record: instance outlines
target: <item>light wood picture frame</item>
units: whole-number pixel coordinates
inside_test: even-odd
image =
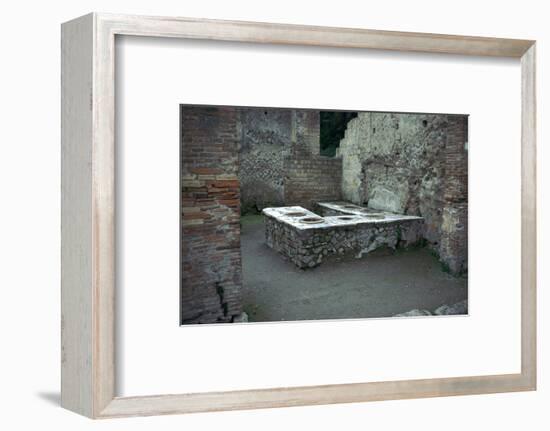
[[[104,418],[307,405],[536,390],[536,76],[535,41],[291,25],[179,18],[133,16],[92,13],[62,24],[62,258],[61,297],[62,303],[61,402],[63,407],[91,418]],[[361,383],[204,393],[126,397],[117,397],[115,391],[115,73],[115,35],[126,35],[327,47],[358,48],[516,58],[521,59],[521,300],[521,373],[515,374],[475,376]]]

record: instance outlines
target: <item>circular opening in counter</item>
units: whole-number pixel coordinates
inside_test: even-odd
[[[319,217],[305,217],[299,220],[302,222],[308,224],[319,224],[324,222],[324,219]]]
[[[304,212],[296,211],[293,211],[289,212],[283,214],[290,217],[302,217],[308,215]]]

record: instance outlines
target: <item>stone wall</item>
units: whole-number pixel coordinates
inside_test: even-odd
[[[239,155],[240,163],[239,176],[241,188],[241,209],[243,213],[257,211],[266,207],[296,204],[311,208],[317,200],[335,200],[340,199],[341,160],[320,156],[320,124],[319,111],[294,109],[239,108],[241,117],[240,124],[241,147]]]
[[[399,247],[408,247],[416,245],[421,238],[422,219],[405,220],[371,223],[358,223],[351,225],[334,225],[317,228],[299,229],[273,216],[266,214],[264,218],[265,228],[266,244],[302,269],[313,268],[334,257],[350,257],[359,258],[379,248],[387,247],[394,250]]]
[[[293,152],[296,153],[306,154],[316,156],[320,154],[320,115],[319,111],[294,109],[292,110],[293,124],[292,122],[293,130]]]
[[[240,177],[242,212],[248,212],[258,210],[268,206],[278,206],[284,204],[284,160],[290,153],[293,130],[293,111],[285,109],[240,108],[241,122],[241,146],[239,155],[240,161],[239,179]]]
[[[242,283],[240,241],[240,202],[238,174],[239,112],[234,108],[222,108],[182,106],[180,110],[181,140],[181,249],[181,323],[192,323],[230,322],[242,312],[241,297],[241,287]]]
[[[467,151],[465,147],[467,120],[465,116],[417,114],[374,113],[363,112],[350,122],[336,154],[342,158],[343,167],[342,188],[342,198],[358,204],[365,204],[373,208],[397,213],[422,216],[424,220],[424,237],[453,273],[466,269],[467,251],[467,228],[464,219],[467,214]]]

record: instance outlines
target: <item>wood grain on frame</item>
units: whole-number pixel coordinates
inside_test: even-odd
[[[279,24],[97,14],[93,13],[64,24],[62,28],[62,296],[62,404],[65,408],[93,418],[164,414],[304,405],[534,390],[536,385],[536,132],[535,45],[533,41],[523,40],[303,26]],[[402,51],[521,58],[522,70],[522,317],[522,365],[520,374],[379,382],[189,394],[119,397],[115,396],[115,146],[115,57],[114,40],[116,34],[329,47],[382,49]]]
[[[61,307],[62,311],[61,324],[61,401],[63,406],[86,416],[92,416],[93,375],[89,362],[92,355],[92,318],[93,314],[91,294],[92,275],[91,200],[91,154],[93,130],[92,124],[91,97],[93,28],[92,19],[81,19],[62,25],[62,63],[61,67],[62,79],[62,107],[61,124],[62,132],[61,167],[62,171],[61,188],[61,241],[62,247],[61,262]]]
[[[536,314],[536,249],[537,245],[536,210],[536,47],[534,43],[526,52],[521,59],[522,113],[521,193],[521,284],[522,352],[522,373],[529,382],[532,388],[536,388]]]

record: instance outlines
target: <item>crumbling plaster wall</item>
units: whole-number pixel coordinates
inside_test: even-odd
[[[423,216],[424,220],[424,237],[453,273],[466,269],[467,255],[467,245],[464,239],[467,235],[465,218],[467,214],[467,151],[465,147],[467,120],[465,116],[425,114],[407,114],[362,112],[350,122],[336,155],[342,158],[343,169],[342,182],[342,198],[358,204],[366,204],[372,208],[404,214]],[[462,232],[460,241],[456,236],[458,229]],[[455,188],[454,192],[446,192]]]

